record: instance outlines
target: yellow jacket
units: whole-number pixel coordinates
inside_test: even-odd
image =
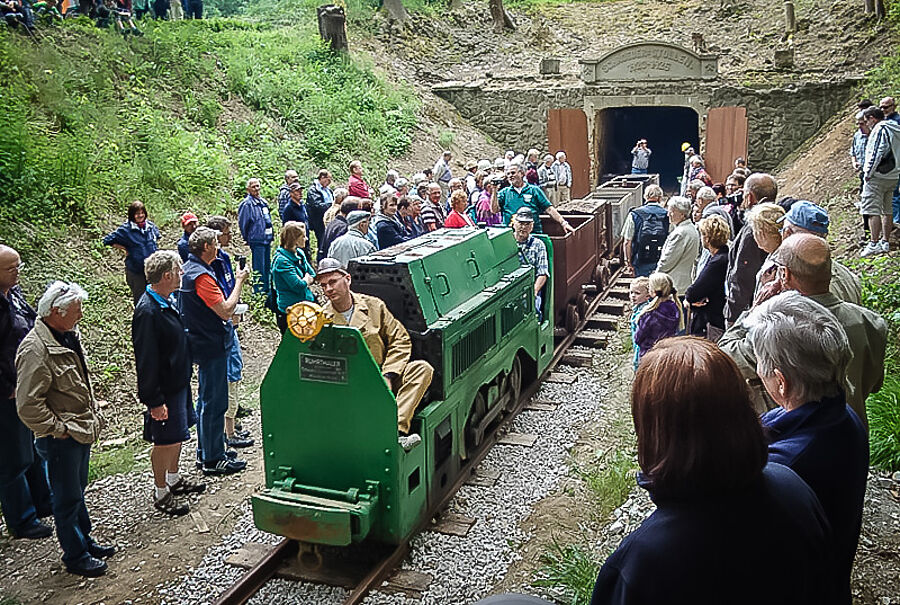
[[[342,313],[335,311],[331,302],[326,303],[324,310],[326,314],[332,317],[335,325],[348,325],[359,329],[374,359],[380,367],[383,374],[394,373],[401,376],[411,356],[411,341],[407,331],[403,326],[389,311],[383,301],[376,297],[353,292],[352,294],[354,309],[349,325]]]

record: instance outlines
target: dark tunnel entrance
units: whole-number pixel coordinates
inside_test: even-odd
[[[598,172],[603,183],[610,176],[631,173],[631,151],[638,139],[646,138],[652,153],[648,172],[660,174],[660,183],[667,192],[675,191],[679,186],[677,178],[682,175],[684,158],[681,147],[684,142],[689,142],[695,149],[699,149],[699,117],[695,110],[685,107],[666,106],[662,107],[640,106],[601,109],[597,114],[595,139],[598,143],[597,156],[599,161]]]

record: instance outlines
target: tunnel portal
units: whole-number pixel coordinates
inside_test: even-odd
[[[673,192],[679,188],[678,177],[682,176],[684,156],[680,148],[684,142],[690,143],[695,149],[699,149],[699,116],[695,110],[687,107],[669,106],[634,106],[606,108],[598,111],[595,123],[596,133],[594,140],[597,145],[597,157],[599,161],[598,175],[601,183],[613,175],[631,173],[631,151],[638,139],[645,138],[652,153],[648,172],[660,174],[660,183],[667,192]]]

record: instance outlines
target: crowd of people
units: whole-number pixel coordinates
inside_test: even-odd
[[[117,31],[125,36],[131,35],[142,36],[143,32],[137,27],[136,21],[146,17],[163,20],[202,19],[204,7],[203,0],[115,0],[16,0],[0,0],[0,15],[10,28],[31,34],[35,32],[36,22],[50,23],[67,19],[81,17],[89,18],[100,28],[114,27]]]
[[[772,175],[750,172],[740,159],[724,184],[711,183],[702,159],[687,145],[682,195],[668,197],[656,184],[644,187],[644,205],[631,211],[621,230],[626,268],[633,273],[631,324],[636,374],[632,399],[642,483],[652,493],[659,509],[606,563],[597,582],[594,603],[651,601],[697,589],[696,569],[708,565],[708,593],[759,575],[771,544],[805,561],[795,574],[778,579],[781,594],[794,600],[849,600],[849,572],[858,538],[868,458],[864,399],[882,385],[887,326],[877,314],[861,307],[859,280],[829,254],[829,212],[812,201],[780,198]],[[296,170],[287,170],[272,212],[256,177],[248,180],[236,223],[251,258],[227,254],[233,230],[230,218],[183,212],[177,250],[159,250],[161,234],[141,201],[128,206],[127,220],[102,241],[125,252],[125,279],[134,303],[132,334],[139,399],[145,406],[143,437],[152,444],[153,506],[164,514],[183,515],[191,508],[183,495],[203,493],[206,486],[181,474],[180,450],[196,424],[196,464],[205,476],[228,475],[247,468],[235,449],[254,444],[235,418],[243,361],[236,327],[247,308],[240,301],[242,286],[249,280],[286,331],[290,306],[325,295],[325,310],[337,323],[359,327],[398,404],[398,443],[405,449],[416,448],[421,438],[409,432],[412,415],[431,381],[433,367],[412,358],[409,334],[379,299],[352,291],[349,261],[438,229],[493,225],[512,225],[522,263],[535,267],[536,312],[549,271],[540,217],[547,214],[566,233],[574,230],[554,205],[568,198],[573,176],[563,151],[551,156],[532,149],[526,154],[464,163],[464,172],[455,175],[450,151],[408,179],[392,169],[377,188],[369,184],[360,161],[350,163],[348,184],[332,188],[332,174],[323,168],[305,189]],[[5,435],[0,501],[10,534],[27,538],[46,538],[52,531],[40,518],[53,514],[67,570],[87,577],[103,574],[113,549],[94,542],[84,498],[90,449],[104,425],[76,327],[88,294],[76,283],[53,282],[32,310],[18,286],[21,259],[13,249],[0,246],[0,324],[5,326],[0,364],[10,400],[0,417]],[[751,509],[786,512],[763,523],[744,523]],[[636,146],[635,160],[650,158],[643,139]],[[883,128],[871,130],[868,148],[878,146]],[[196,403],[190,389],[195,366],[198,380]]]

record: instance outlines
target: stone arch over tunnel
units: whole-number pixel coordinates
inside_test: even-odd
[[[694,108],[679,106],[627,106],[606,108],[597,111],[594,122],[595,135],[594,139],[597,173],[601,182],[616,175],[629,173],[631,169],[631,151],[638,139],[646,139],[652,152],[649,171],[660,175],[660,183],[666,191],[676,191],[679,185],[678,177],[682,176],[684,158],[681,147],[684,142],[689,142],[695,149],[700,150],[700,117]]]

